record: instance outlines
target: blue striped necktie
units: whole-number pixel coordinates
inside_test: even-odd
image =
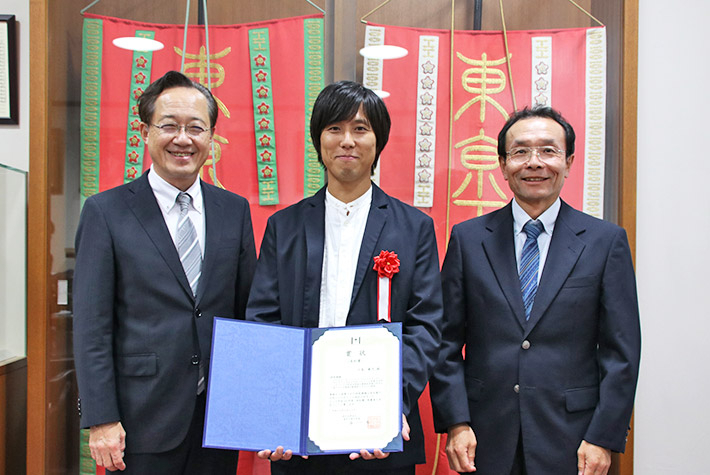
[[[523,230],[527,236],[521,255],[520,264],[519,276],[525,312],[526,321],[529,320],[531,311],[538,285],[539,259],[539,249],[537,241],[539,235],[544,229],[542,223],[536,220],[530,220],[524,225]]]

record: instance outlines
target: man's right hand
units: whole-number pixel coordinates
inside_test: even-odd
[[[125,445],[125,439],[126,433],[119,421],[89,427],[90,429],[89,445],[92,458],[96,461],[97,465],[104,466],[108,471],[125,470],[126,466],[123,460]]]
[[[468,424],[462,423],[449,427],[446,447],[446,451],[449,462],[450,468],[457,472],[472,472],[477,471],[474,463],[477,441],[474,432]]]

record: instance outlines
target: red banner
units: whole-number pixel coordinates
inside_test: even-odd
[[[322,16],[314,15],[238,25],[214,25],[209,27],[210,66],[209,80],[220,109],[215,135],[216,181],[213,176],[211,157],[200,172],[205,181],[215,183],[248,199],[251,206],[255,237],[259,244],[268,215],[315,192],[322,185],[322,172],[311,164],[315,156],[304,132],[313,101],[322,87],[323,55]],[[138,176],[150,166],[150,156],[142,154],[144,146],[139,133],[136,99],[149,83],[170,70],[181,70],[184,25],[151,24],[85,14],[82,117],[82,197],[114,187]],[[208,86],[206,39],[204,26],[192,25],[188,28],[184,74],[196,81]],[[163,49],[149,53],[137,53],[116,47],[111,43],[116,37],[149,36],[165,45]],[[279,203],[260,207],[260,199],[265,196],[258,179],[268,173],[275,179],[267,186],[278,191],[268,203]],[[250,32],[258,34],[260,42],[250,40]]]
[[[440,255],[443,260],[449,231],[454,224],[501,207],[513,198],[499,170],[497,152],[497,134],[513,110],[536,105],[548,105],[558,109],[573,126],[577,135],[575,160],[561,196],[574,207],[601,218],[603,203],[606,50],[604,27],[557,30],[509,31],[506,39],[501,31],[456,31],[452,49],[450,31],[387,26],[367,24],[366,45],[391,45],[405,48],[409,54],[399,59],[384,60],[365,58],[363,65],[363,85],[389,93],[385,100],[393,122],[390,140],[381,157],[377,178],[384,190],[430,214],[435,222]],[[452,474],[444,450],[446,439],[434,433],[428,391],[419,400],[426,437],[427,465],[416,467],[419,475]]]
[[[377,60],[365,58],[363,83],[373,89],[382,89],[390,94],[385,100],[393,120],[390,140],[380,159],[379,179],[383,189],[406,202],[419,206],[434,218],[440,252],[443,258],[447,235],[454,224],[499,208],[511,200],[512,195],[499,170],[496,148],[498,132],[516,105],[520,109],[538,104],[550,105],[559,110],[572,125],[577,135],[575,161],[561,195],[571,206],[600,217],[602,210],[604,132],[605,28],[586,28],[558,30],[508,31],[507,38],[511,80],[502,32],[460,31],[455,32],[452,56],[450,32],[368,24],[365,44],[384,44],[404,47],[409,53],[401,59]]]

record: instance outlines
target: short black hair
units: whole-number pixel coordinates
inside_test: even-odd
[[[506,135],[509,129],[517,122],[521,120],[533,118],[547,118],[553,120],[563,127],[565,135],[566,159],[574,153],[576,136],[573,128],[563,117],[560,112],[550,107],[545,106],[543,107],[525,108],[515,112],[508,119],[498,135],[498,142],[497,149],[499,157],[504,160],[506,159]]]
[[[206,98],[208,102],[208,110],[210,122],[210,128],[214,128],[216,124],[218,115],[218,107],[216,101],[210,91],[201,84],[193,81],[183,74],[177,71],[167,71],[162,77],[151,83],[141,95],[138,102],[139,110],[139,115],[142,122],[150,125],[155,109],[155,104],[157,99],[165,90],[182,87],[195,89],[202,93]]]
[[[320,163],[324,165],[321,154],[321,133],[328,126],[338,122],[353,119],[361,106],[368,121],[376,137],[376,152],[375,159],[371,168],[371,173],[373,173],[378,162],[380,154],[387,143],[391,126],[391,120],[384,102],[371,90],[366,88],[360,84],[352,81],[340,81],[327,86],[321,91],[314,104],[310,122],[310,135]]]

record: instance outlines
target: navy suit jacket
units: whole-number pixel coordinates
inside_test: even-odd
[[[80,398],[81,427],[86,427],[120,420],[126,431],[126,451],[136,453],[162,452],[175,448],[187,434],[195,406],[199,359],[208,369],[214,316],[243,318],[256,259],[249,207],[246,199],[202,182],[205,219],[205,248],[202,272],[197,294],[193,297],[176,249],[145,173],[135,181],[90,197],[83,207],[76,238],[77,257],[74,278],[74,350]]]
[[[372,469],[424,463],[424,443],[417,401],[427,382],[437,358],[443,309],[437,248],[432,220],[422,212],[389,196],[373,184],[372,200],[359,255],[347,325],[377,323],[377,272],[373,270],[374,258],[383,250],[395,252],[401,261],[400,270],[391,280],[391,320],[403,323],[403,409],[411,428],[411,442],[405,442],[404,453],[393,453],[387,459],[374,461],[357,461]],[[301,327],[317,327],[319,319],[320,293],[325,233],[325,187],[315,195],[276,213],[268,220],[247,309],[247,319]],[[287,463],[300,463],[299,459]]]
[[[442,271],[445,307],[442,353],[430,386],[436,431],[444,432],[455,423],[470,422],[478,441],[475,462],[480,475],[509,474],[521,432],[527,471],[532,474],[576,474],[576,452],[582,440],[623,453],[634,399],[640,354],[640,332],[635,278],[626,234],[623,228],[576,211],[562,201],[530,318],[526,323],[516,263],[511,206],[454,226]],[[465,361],[461,355],[465,344]]]

